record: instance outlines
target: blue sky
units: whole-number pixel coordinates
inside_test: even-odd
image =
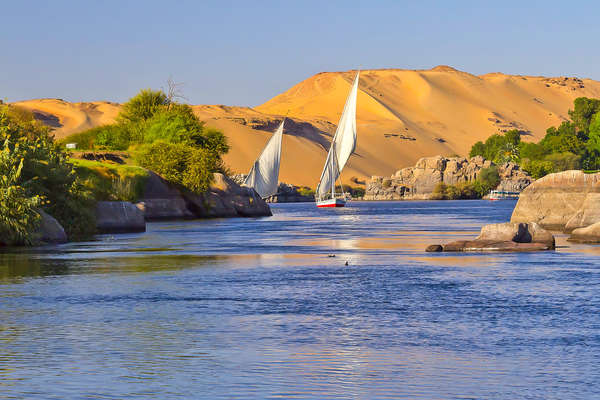
[[[183,92],[192,104],[258,105],[315,73],[360,68],[429,68],[443,64],[476,74],[491,72],[552,76],[567,75],[600,80],[600,54],[598,50],[600,2],[594,1],[406,1],[226,1],[67,1],[0,2],[0,98],[10,101],[44,97],[56,97],[71,101],[105,100],[123,102],[143,87],[161,88],[169,77],[184,83]]]

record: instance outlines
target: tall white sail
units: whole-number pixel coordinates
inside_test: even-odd
[[[285,119],[284,119],[263,150],[260,156],[255,162],[244,183],[245,186],[254,188],[259,195],[263,198],[268,197],[277,193],[280,164],[281,148],[282,142],[283,130]]]
[[[336,181],[350,156],[354,152],[356,145],[356,111],[357,93],[359,78],[359,73],[357,72],[354,82],[347,100],[329,151],[317,190],[318,197],[322,197],[329,192],[333,193]]]

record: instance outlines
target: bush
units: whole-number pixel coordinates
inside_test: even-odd
[[[554,166],[551,161],[533,160],[526,160],[523,164],[523,169],[531,175],[534,179],[538,179],[548,174],[553,172]]]
[[[220,164],[213,154],[205,149],[197,148],[182,143],[174,144],[161,141],[156,141],[154,143],[142,146],[136,154],[136,159],[139,165],[154,171],[170,182],[183,186],[195,192],[200,193],[206,191],[212,181],[214,172],[217,172]]]
[[[20,186],[23,190],[16,190],[19,195],[31,200],[31,204],[37,203],[36,199],[41,199],[40,206],[59,221],[71,239],[85,238],[95,232],[94,209],[93,200],[82,186],[73,170],[72,165],[67,162],[67,156],[48,134],[48,129],[38,124],[31,114],[12,106],[0,106],[0,139],[4,144],[3,150],[9,161],[5,161],[6,165],[20,165],[18,177],[14,179],[10,186]],[[11,204],[16,207],[16,202]]]

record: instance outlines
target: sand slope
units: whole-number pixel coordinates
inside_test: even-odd
[[[435,155],[466,155],[472,144],[494,133],[516,128],[524,132],[523,140],[539,140],[550,126],[557,125],[567,118],[574,99],[582,96],[600,98],[600,82],[586,79],[515,76],[496,73],[477,76],[442,65],[431,70],[362,70],[357,106],[358,146],[342,176],[347,183],[352,177],[364,179],[373,175],[390,175],[399,168],[413,165],[419,157]],[[316,186],[326,153],[356,71],[320,73],[301,82],[262,105],[253,108],[212,105],[193,106],[197,115],[209,125],[223,130],[229,139],[232,149],[225,159],[233,171],[246,173],[284,114],[290,117],[284,136],[280,180],[291,183]],[[55,123],[55,136],[60,137],[94,126],[111,122],[118,112],[118,105],[106,102],[72,103],[51,99],[16,103],[37,112],[44,113],[49,124]]]

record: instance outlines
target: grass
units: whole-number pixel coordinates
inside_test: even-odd
[[[71,159],[70,162],[74,165],[76,172],[80,177],[86,187],[90,189],[98,201],[126,201],[135,202],[142,198],[143,193],[146,180],[149,176],[148,171],[143,168],[135,166],[79,159]]]

